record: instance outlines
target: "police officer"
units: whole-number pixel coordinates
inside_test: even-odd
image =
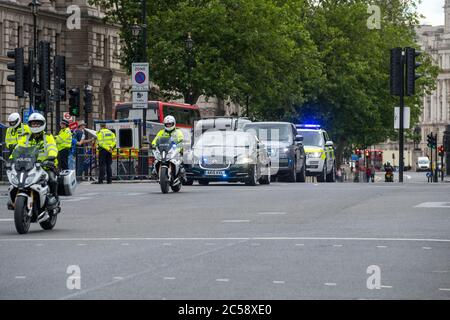
[[[96,137],[99,150],[99,175],[98,184],[103,184],[105,173],[105,167],[106,169],[106,175],[107,183],[110,184],[112,183],[112,153],[116,145],[116,136],[113,132],[106,128],[106,124],[100,124],[101,130],[97,132]]]
[[[48,207],[50,210],[55,209],[59,201],[57,190],[58,185],[55,171],[58,164],[57,159],[58,155],[58,151],[54,137],[50,134],[45,133],[46,121],[42,115],[38,113],[34,113],[29,116],[30,135],[25,135],[20,138],[18,142],[18,146],[37,146],[39,152],[37,160],[42,163],[42,168],[49,174],[49,180],[48,184],[50,189],[50,194],[48,200]]]
[[[63,119],[61,122],[61,129],[59,133],[55,138],[58,150],[58,161],[60,170],[69,170],[69,159],[70,151],[72,147],[72,133],[69,127],[69,122]]]
[[[176,128],[176,121],[174,117],[169,115],[164,118],[163,125],[164,123],[164,129],[160,130],[154,139],[152,143],[152,147],[155,148],[158,140],[163,137],[166,138],[172,138],[173,142],[177,143],[177,149],[182,156],[183,152],[183,146],[182,144],[184,139],[184,135],[180,129]],[[180,170],[181,176],[185,183],[187,181],[186,176],[186,172],[182,163]]]
[[[5,143],[11,154],[19,140],[22,136],[31,134],[29,126],[21,122],[21,118],[19,113],[13,113],[8,116],[9,127],[6,132]]]

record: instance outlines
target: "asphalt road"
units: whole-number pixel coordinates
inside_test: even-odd
[[[162,195],[157,184],[79,185],[76,196],[63,199],[63,210],[54,231],[43,231],[34,223],[29,234],[20,236],[15,231],[12,212],[6,210],[5,185],[0,187],[0,299],[213,299],[450,299],[450,183],[438,184],[423,183],[421,174],[412,173],[406,184],[367,183],[305,184],[274,183],[268,186],[249,187],[237,184],[216,184],[205,187],[199,186],[184,187],[181,193]]]

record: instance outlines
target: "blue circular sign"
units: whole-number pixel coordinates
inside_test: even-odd
[[[136,83],[141,84],[145,82],[146,81],[146,77],[145,73],[140,71],[136,73],[135,78]]]

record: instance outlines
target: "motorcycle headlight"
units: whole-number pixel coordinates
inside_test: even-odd
[[[18,179],[17,174],[14,173],[10,171],[8,173],[8,177],[10,181],[10,183],[14,185],[18,185],[19,184],[19,180]]]
[[[25,181],[25,185],[29,185],[32,184],[36,176],[36,174],[34,173],[32,174],[31,174],[27,177]]]
[[[155,158],[155,159],[160,160],[161,160],[161,155],[159,151],[158,150],[154,150],[153,154]]]

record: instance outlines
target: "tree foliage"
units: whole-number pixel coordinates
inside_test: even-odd
[[[398,98],[389,94],[389,69],[390,49],[396,47],[417,47],[414,28],[418,25],[417,0],[182,0],[153,0],[148,2],[148,47],[146,51],[151,67],[151,80],[159,86],[163,94],[170,99],[184,97],[186,102],[195,103],[200,95],[225,99],[229,97],[246,108],[247,101],[251,116],[261,120],[317,121],[327,128],[338,145],[338,153],[342,155],[344,149],[353,144],[364,147],[384,140],[388,137],[395,138],[393,127],[393,108],[398,105]],[[125,67],[133,61],[135,44],[130,27],[141,15],[140,0],[91,0],[106,9],[108,21],[121,24],[124,43],[122,60]],[[426,76],[420,78],[417,96],[406,99],[406,103],[412,110],[413,123],[419,118],[421,98],[425,91],[433,89],[438,70],[432,66],[430,57],[424,53],[422,71]],[[381,10],[381,29],[370,30],[366,24],[371,15],[367,5],[378,5]],[[189,32],[195,44],[191,52],[186,50],[185,43]]]

